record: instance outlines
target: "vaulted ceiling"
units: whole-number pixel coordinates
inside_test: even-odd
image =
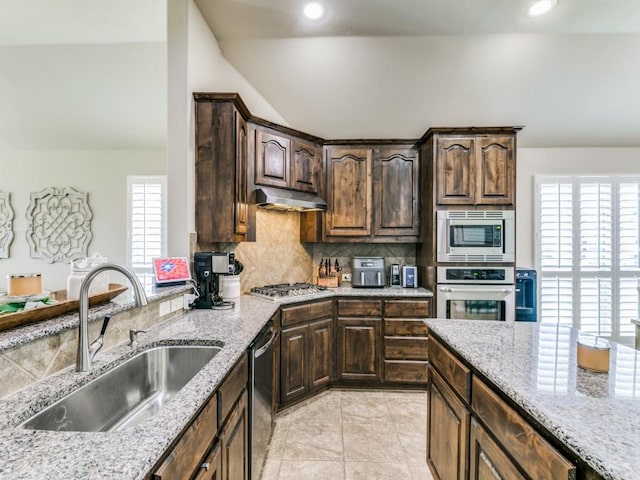
[[[301,19],[302,0],[195,0],[219,42],[223,55],[293,127],[327,138],[415,138],[432,126],[525,125],[519,137],[520,146],[640,146],[640,61],[640,2],[636,0],[558,0],[558,7],[547,17],[532,20],[524,14],[530,0],[323,0],[328,14],[317,24]],[[166,143],[166,2],[154,0],[1,0],[0,31],[0,148],[136,148],[161,147]]]
[[[328,12],[317,24],[301,18],[301,0],[196,0],[228,60],[292,126],[327,138],[416,137],[432,126],[525,125],[519,137],[520,146],[640,146],[640,63],[634,60],[640,50],[640,2],[633,0],[558,0],[558,7],[546,17],[532,19],[525,15],[531,0],[322,0]]]

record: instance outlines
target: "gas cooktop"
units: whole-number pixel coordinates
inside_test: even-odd
[[[285,284],[268,285],[260,287],[255,287],[251,289],[250,293],[256,296],[276,301],[280,300],[286,297],[297,296],[301,296],[320,292],[326,290],[326,287],[305,283],[283,283]]]

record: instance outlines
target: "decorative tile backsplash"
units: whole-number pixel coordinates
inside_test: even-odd
[[[416,248],[414,244],[392,244],[350,243],[322,244],[299,243],[300,213],[258,209],[256,213],[256,242],[230,243],[211,245],[198,245],[196,251],[216,250],[235,253],[237,259],[244,264],[244,269],[240,276],[242,293],[254,287],[271,284],[297,282],[308,282],[315,283],[315,277],[320,260],[324,258],[331,258],[332,266],[337,258],[344,272],[351,272],[351,260],[353,256],[380,256],[385,258],[386,264],[415,265],[416,259]]]

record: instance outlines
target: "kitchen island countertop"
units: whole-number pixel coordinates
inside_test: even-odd
[[[142,479],[146,475],[207,399],[218,387],[228,372],[246,350],[250,343],[281,305],[341,296],[394,297],[431,297],[432,293],[424,289],[364,289],[338,288],[300,297],[287,298],[280,301],[272,301],[244,294],[237,300],[233,310],[220,311],[208,310],[194,310],[159,325],[140,337],[138,346],[134,348],[124,344],[99,353],[90,373],[76,373],[72,367],[36,383],[0,401],[0,478],[7,479],[71,478],[84,479]],[[104,432],[98,433],[39,431],[20,428],[20,424],[31,416],[102,373],[113,368],[124,360],[147,348],[165,344],[183,344],[218,345],[222,347],[219,353],[179,392],[153,417],[135,427],[118,432]],[[29,337],[45,335],[34,331],[35,325],[27,329]],[[101,306],[98,317],[109,313],[109,306]],[[78,325],[76,320],[69,319],[68,329]],[[115,312],[122,311],[123,306],[112,306]],[[18,328],[13,334],[21,335]],[[7,344],[14,343],[5,337]]]
[[[593,373],[577,367],[576,346],[578,331],[567,326],[521,322],[511,325],[501,322],[431,319],[426,321],[432,333],[451,347],[472,369],[490,382],[526,414],[536,421],[575,455],[605,479],[626,480],[638,478],[640,470],[640,456],[637,451],[640,440],[640,352],[629,347],[613,343],[610,354],[610,369],[608,373]]]

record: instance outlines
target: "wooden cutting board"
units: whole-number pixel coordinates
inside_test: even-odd
[[[24,325],[48,319],[79,309],[79,300],[66,300],[67,289],[51,292],[50,298],[55,299],[58,303],[51,305],[14,313],[4,314],[0,315],[0,331],[18,327]],[[117,284],[109,284],[108,291],[98,294],[89,297],[89,305],[93,306],[108,302],[120,294],[127,290],[128,286]]]

